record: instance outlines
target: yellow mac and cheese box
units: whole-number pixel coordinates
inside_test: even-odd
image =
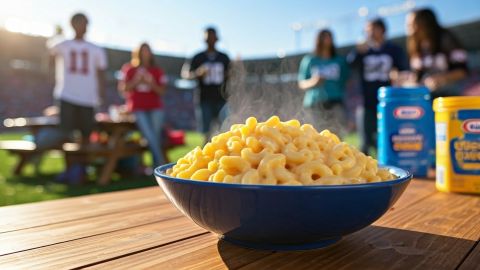
[[[438,190],[451,192],[480,193],[480,97],[447,97],[434,100],[433,108],[435,112],[436,152],[436,185]]]

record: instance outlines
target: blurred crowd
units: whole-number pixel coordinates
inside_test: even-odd
[[[366,153],[376,147],[377,95],[379,87],[392,85],[400,87],[427,86],[433,97],[461,95],[468,72],[466,51],[454,35],[440,25],[433,11],[429,9],[419,9],[411,12],[406,16],[407,42],[407,51],[388,41],[387,34],[388,27],[380,17],[369,20],[365,26],[365,40],[359,44],[347,55],[338,55],[334,39],[334,33],[328,29],[319,30],[313,51],[303,58],[298,68],[298,94],[303,96],[303,107],[312,114],[321,114],[323,119],[333,119],[347,126],[345,105],[347,101],[346,85],[353,73],[360,78],[363,103],[357,114],[357,125],[361,141],[361,150]],[[40,136],[36,141],[39,148],[47,148],[71,135],[75,131],[80,132],[84,144],[88,142],[89,136],[93,129],[95,108],[105,101],[105,71],[107,67],[107,57],[104,49],[84,39],[88,26],[88,17],[78,12],[70,20],[75,33],[74,39],[53,38],[46,42],[55,64],[56,83],[53,95],[60,119],[60,128],[45,136]],[[165,156],[161,150],[165,117],[163,97],[166,91],[167,78],[162,69],[162,63],[157,63],[148,43],[142,43],[132,53],[131,61],[123,65],[117,89],[125,101],[124,109],[134,115],[139,130],[148,143],[155,166],[165,163]],[[213,124],[222,122],[229,113],[226,94],[227,81],[231,75],[230,58],[216,47],[219,37],[216,28],[209,27],[204,30],[206,48],[187,61],[182,69],[181,76],[185,79],[197,81],[199,90],[198,101],[198,120],[206,141],[210,138]]]
[[[345,98],[345,83],[349,76],[349,69],[356,71],[361,81],[361,91],[363,98],[363,105],[358,112],[357,119],[357,127],[359,132],[362,152],[368,153],[371,149],[376,147],[378,89],[383,86],[413,87],[418,86],[425,86],[430,90],[432,99],[437,97],[461,95],[463,91],[465,80],[468,74],[467,61],[467,52],[454,35],[440,25],[432,9],[425,8],[412,11],[406,16],[407,52],[387,40],[387,26],[381,18],[376,18],[367,22],[365,26],[365,41],[357,45],[355,49],[345,56],[337,55],[332,32],[328,30],[321,30],[318,34],[313,52],[305,56],[301,62],[298,75],[298,84],[300,89],[305,91],[304,106],[309,108],[318,113],[329,111],[338,119],[343,117]]]

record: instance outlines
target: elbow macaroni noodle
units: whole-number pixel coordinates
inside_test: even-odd
[[[176,165],[166,171],[168,175],[179,178],[217,182],[230,183],[276,185],[323,185],[354,184],[392,180],[397,178],[387,170],[378,168],[377,161],[344,142],[340,141],[336,135],[327,130],[318,133],[312,125],[307,124],[301,125],[298,120],[292,120],[285,122],[281,122],[279,117],[274,116],[264,122],[258,123],[256,118],[252,117],[248,118],[245,124],[232,125],[230,131],[217,135],[202,148],[198,147],[194,149],[185,156],[179,159]]]

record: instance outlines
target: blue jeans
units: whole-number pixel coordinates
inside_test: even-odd
[[[225,102],[219,102],[203,101],[200,103],[201,111],[201,131],[208,137],[210,134],[212,122],[217,121],[221,124],[225,119],[228,113],[228,109],[225,105]]]
[[[64,142],[68,140],[70,134],[62,129],[57,127],[44,127],[39,130],[34,139],[37,149],[41,151],[48,150],[57,146],[61,146]]]
[[[163,110],[159,109],[153,109],[155,110],[137,111],[134,112],[136,118],[136,122],[139,129],[143,137],[147,140],[149,148],[152,154],[153,158],[153,165],[158,166],[165,163],[165,159],[163,155],[161,150],[162,144],[161,140],[162,138],[161,134],[164,123],[164,114]]]

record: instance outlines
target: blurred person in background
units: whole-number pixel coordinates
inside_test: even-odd
[[[150,46],[146,43],[142,43],[139,47],[132,52],[132,57],[130,63],[124,64],[122,68],[122,80],[119,81],[118,88],[121,93],[126,99],[127,108],[135,115],[137,125],[143,137],[147,140],[149,148],[153,157],[153,166],[158,166],[165,163],[165,158],[161,150],[162,144],[162,130],[164,125],[165,117],[163,102],[161,97],[165,93],[167,80],[162,69],[156,63]]]
[[[206,50],[195,55],[182,69],[182,77],[185,79],[196,79],[199,85],[200,93],[201,125],[201,130],[205,137],[206,141],[210,140],[212,124],[215,122],[222,122],[225,117],[225,113],[226,95],[225,88],[229,70],[230,60],[226,54],[221,52],[216,49],[216,44],[219,39],[216,30],[212,26],[205,29],[205,41],[207,46]]]
[[[344,100],[345,84],[348,77],[348,68],[345,58],[337,54],[331,30],[324,29],[320,31],[317,36],[315,47],[313,53],[305,55],[300,63],[298,74],[298,87],[305,92],[303,105],[312,111],[313,115],[329,122],[338,121],[344,128],[346,125],[345,117]],[[335,130],[335,123],[329,123],[328,128],[338,134],[342,131],[341,129]]]
[[[105,70],[107,67],[107,58],[104,50],[100,47],[92,43],[85,40],[85,35],[87,31],[88,21],[87,17],[81,13],[77,13],[71,17],[71,25],[74,29],[75,35],[74,39],[68,39],[57,42],[52,42],[47,44],[55,62],[55,68],[56,82],[54,92],[54,97],[59,107],[60,125],[60,129],[68,136],[75,131],[80,131],[82,144],[87,144],[89,140],[89,136],[93,129],[95,120],[94,116],[95,112],[95,108],[101,104],[105,95]]]
[[[410,79],[419,84],[423,84],[430,89],[432,98],[443,96],[450,96],[461,95],[462,85],[468,74],[467,63],[467,53],[456,37],[451,32],[444,28],[439,24],[435,15],[431,9],[426,8],[416,10],[408,14],[406,18],[407,38],[407,47],[410,59],[410,65],[412,72]]]
[[[359,110],[358,124],[361,143],[361,151],[368,154],[371,147],[376,148],[376,141],[375,136],[377,129],[377,108],[378,100],[377,95],[379,87],[391,85],[391,75],[396,71],[404,71],[408,69],[408,60],[404,52],[401,48],[386,40],[386,25],[382,19],[378,18],[367,22],[365,29],[366,41],[357,45],[355,49],[347,56],[347,60],[352,66],[356,68],[360,75],[363,100],[363,110]]]
[[[89,144],[90,135],[93,130],[95,122],[95,110],[103,101],[105,94],[105,70],[107,66],[107,59],[105,51],[100,47],[84,39],[87,31],[88,21],[87,17],[80,12],[72,16],[70,22],[75,34],[74,39],[64,39],[62,35],[63,31],[58,27],[55,36],[47,41],[47,46],[52,57],[52,62],[55,66],[55,86],[53,95],[56,103],[54,109],[46,110],[45,115],[59,115],[59,128],[47,128],[40,130],[35,138],[36,148],[41,151],[51,149],[73,138],[72,136],[79,132],[80,138],[79,142],[83,145]],[[75,161],[56,179],[59,181],[80,184],[86,180],[86,168],[84,164]]]

